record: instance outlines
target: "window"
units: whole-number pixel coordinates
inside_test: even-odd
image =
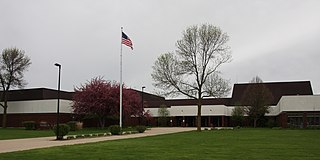
[[[303,128],[303,113],[289,113],[287,114],[288,118],[287,120],[288,126],[288,127],[293,128]]]
[[[312,125],[310,126],[316,125],[320,125],[320,113],[308,113],[307,118],[307,120],[308,124],[307,122],[308,126]]]

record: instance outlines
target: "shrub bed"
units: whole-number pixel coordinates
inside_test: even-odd
[[[112,125],[109,127],[109,131],[110,131],[112,135],[120,135],[121,131],[121,129],[119,125]]]
[[[147,129],[146,126],[138,125],[137,127],[136,125],[136,130],[140,133],[146,132],[144,131]]]
[[[70,127],[70,131],[76,131],[77,129],[77,121],[70,121],[66,124]]]
[[[109,132],[105,133],[101,133],[87,134],[72,135],[65,136],[67,137],[65,138],[69,140],[72,139],[83,138],[100,137],[105,136],[109,136],[113,135]]]
[[[72,135],[68,135],[64,138],[68,140],[83,138],[88,138],[101,137],[114,135],[110,132],[106,132],[108,133],[102,133],[86,134]],[[121,135],[132,134],[136,134],[140,132],[136,131],[124,131],[126,132],[121,132]],[[120,133],[119,134],[120,136]]]
[[[125,131],[121,131],[119,125],[113,125],[109,127],[109,131],[111,132],[101,133],[83,134],[74,135],[70,135],[64,136],[64,139],[70,140],[75,139],[84,138],[88,138],[101,137],[115,135],[123,135],[132,134],[143,133],[147,128],[144,126],[137,126],[134,128],[136,130],[131,130],[133,128],[129,127],[128,129],[130,128],[130,130],[129,130]],[[139,132],[138,130],[139,128]]]
[[[26,130],[35,130],[36,129],[36,125],[35,121],[26,121],[22,122],[22,123]]]

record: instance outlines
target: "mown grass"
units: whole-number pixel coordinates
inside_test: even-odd
[[[26,130],[23,128],[0,128],[0,140],[11,139],[31,138],[42,137],[55,136],[54,132],[51,130]],[[107,129],[88,128],[86,128],[81,130],[75,131],[71,131],[67,134],[69,135],[82,134],[99,133],[103,133],[107,131]]]
[[[135,159],[143,160],[177,159],[226,159],[304,159],[319,159],[320,155],[319,151],[320,147],[319,130],[283,130],[261,129],[242,129],[238,130],[223,130],[217,131],[189,132],[141,138],[120,140],[78,145],[56,147],[50,148],[0,154],[0,159],[79,159],[77,160],[86,159]]]

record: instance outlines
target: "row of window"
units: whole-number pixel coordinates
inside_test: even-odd
[[[288,113],[287,116],[288,116],[287,120],[288,126],[292,127],[296,127],[301,128],[303,127],[304,120],[303,119],[303,113]],[[308,113],[306,117],[307,122],[307,126],[312,125],[320,125],[320,114],[318,113]]]

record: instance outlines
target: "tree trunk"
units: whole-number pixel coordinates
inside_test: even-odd
[[[201,132],[201,110],[202,100],[200,97],[198,100],[198,106],[197,121],[197,131]]]
[[[2,106],[4,110],[3,113],[3,115],[2,128],[6,128],[7,126],[7,110],[8,106],[7,101],[7,91],[4,90],[2,94],[2,97],[1,97],[3,101],[3,105]]]
[[[105,118],[103,117],[101,118],[99,118],[100,126],[102,129],[105,127]]]
[[[256,118],[254,118],[254,128],[256,128],[257,122],[258,119]]]
[[[2,128],[6,128],[7,127],[6,122],[7,124],[7,107],[3,107],[4,109],[3,114],[2,127]]]

